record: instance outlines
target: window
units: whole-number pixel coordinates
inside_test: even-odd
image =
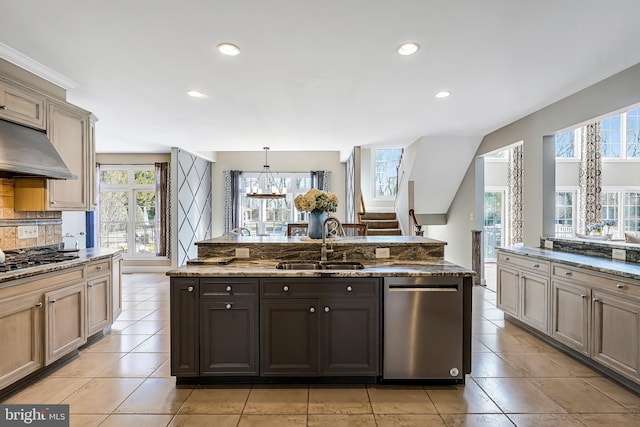
[[[486,191],[484,199],[484,256],[485,260],[496,260],[496,254],[495,247],[503,245],[503,224],[505,223],[503,220],[503,202],[505,198],[505,191]]]
[[[559,133],[555,135],[556,147],[556,158],[576,158],[575,139],[576,141],[574,129],[566,132]]]
[[[375,152],[375,185],[374,198],[387,198],[394,197],[397,191],[398,177],[397,175],[399,163],[404,149],[377,149]]]
[[[626,189],[617,191],[604,191],[601,193],[602,207],[602,220],[611,219],[617,221],[617,226],[613,229],[614,237],[619,238],[624,237],[624,232],[636,232],[640,231],[640,192],[637,190],[629,190]]]
[[[100,247],[123,248],[127,257],[148,257],[155,256],[157,247],[157,237],[155,231],[156,205],[155,178],[155,170],[153,165],[126,165],[110,166],[100,165],[99,231]]]
[[[555,237],[572,237],[574,234],[574,223],[576,200],[576,191],[556,191],[555,214]]]
[[[244,172],[240,178],[242,216],[240,226],[249,229],[252,235],[286,235],[288,223],[307,221],[308,212],[297,212],[294,203],[295,197],[308,191],[311,187],[311,179],[309,173],[276,173],[275,178],[278,186],[286,192],[286,197],[282,199],[259,199],[246,197],[246,189],[258,187],[257,181],[259,173],[250,173]]]
[[[621,157],[622,150],[621,126],[622,116],[620,115],[609,117],[601,120],[601,130],[602,152],[603,157],[616,158]]]
[[[626,113],[626,136],[627,158],[640,158],[640,108],[631,110]]]

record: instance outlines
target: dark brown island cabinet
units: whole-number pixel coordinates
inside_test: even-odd
[[[354,377],[374,381],[380,372],[379,278],[273,278],[173,277],[171,285],[171,370],[178,383],[202,382],[205,377],[263,377]]]

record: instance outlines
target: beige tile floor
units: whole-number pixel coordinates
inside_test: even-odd
[[[79,357],[41,380],[7,399],[3,403],[69,403],[72,426],[278,426],[514,426],[640,426],[640,397],[613,383],[588,367],[561,353],[519,328],[504,322],[502,314],[495,306],[495,293],[482,287],[474,287],[473,340],[473,371],[464,386],[380,386],[376,385],[332,386],[321,385],[299,386],[248,385],[224,386],[207,389],[177,389],[169,368],[169,323],[168,278],[158,274],[124,275],[123,295],[124,311],[115,323],[111,334],[81,350]]]

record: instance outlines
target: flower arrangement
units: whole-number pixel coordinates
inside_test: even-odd
[[[294,200],[295,206],[299,211],[314,212],[336,212],[338,203],[338,198],[335,193],[322,191],[317,189],[311,189],[303,195],[298,195]]]
[[[587,225],[587,229],[590,233],[597,234],[601,234],[604,228],[606,236],[613,233],[611,229],[617,225],[617,220],[607,219],[599,223],[591,223]]]

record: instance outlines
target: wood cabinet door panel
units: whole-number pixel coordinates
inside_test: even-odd
[[[0,84],[0,117],[25,125],[41,129],[45,129],[44,98],[38,97],[31,94],[16,87]]]
[[[109,325],[111,317],[110,313],[111,307],[110,297],[111,279],[109,275],[87,281],[87,321],[88,328],[87,335],[90,336],[98,332],[102,331],[105,327]]]
[[[199,282],[197,278],[172,278],[170,285],[170,322],[171,344],[171,375],[178,376],[199,376],[199,306],[198,302]]]
[[[505,312],[515,317],[519,317],[519,306],[518,302],[519,298],[519,274],[518,270],[497,265],[497,307],[501,309]]]
[[[552,282],[552,330],[551,335],[557,340],[579,352],[588,355],[589,351],[589,335],[590,313],[591,302],[590,297],[590,289],[583,286],[554,279]]]
[[[85,291],[85,282],[72,285],[50,292],[45,293],[46,325],[46,366],[86,342]]]
[[[205,301],[201,303],[200,374],[204,376],[209,375],[259,375],[258,352],[258,303],[257,298],[211,301]]]
[[[4,349],[0,354],[0,389],[12,383],[37,370],[43,366],[42,341],[43,337],[42,332],[42,294],[16,298],[9,301],[4,301],[0,306],[0,341]]]
[[[376,299],[329,299],[320,301],[320,305],[322,320],[322,338],[320,342],[321,353],[321,370],[323,375],[363,375],[374,376],[378,375],[379,345],[378,308]]]
[[[521,298],[520,313],[520,319],[531,326],[545,333],[548,333],[549,282],[548,278],[531,273],[525,272],[521,272],[520,277],[521,290],[520,291]]]
[[[603,364],[634,379],[640,379],[640,303],[632,300],[626,300],[598,291],[593,291],[593,322],[592,338],[593,342],[593,358]]]
[[[270,376],[313,376],[319,374],[318,353],[319,317],[317,300],[313,299],[271,299],[261,301],[261,375]]]

